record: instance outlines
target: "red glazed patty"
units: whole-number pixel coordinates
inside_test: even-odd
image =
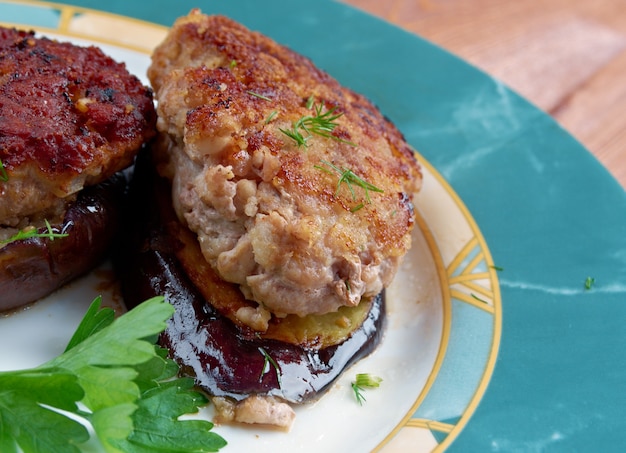
[[[85,186],[97,184],[130,164],[141,145],[154,135],[156,119],[151,90],[143,85],[138,78],[128,73],[124,65],[113,60],[96,47],[81,47],[44,38],[35,38],[33,33],[0,27],[0,160],[7,174],[0,182],[0,227],[22,225],[25,218],[59,215],[67,200]]]

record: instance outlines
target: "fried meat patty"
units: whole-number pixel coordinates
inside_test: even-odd
[[[301,55],[223,16],[206,16],[195,9],[188,16],[178,19],[163,43],[154,52],[148,74],[158,100],[159,172],[173,181],[173,204],[180,219],[197,235],[204,257],[225,280],[239,285],[246,298],[259,302],[260,310],[281,316],[287,314],[322,314],[358,304],[363,296],[374,296],[391,282],[401,259],[410,246],[410,232],[414,223],[412,196],[421,186],[421,171],[413,153],[398,130],[364,97],[346,88]]]
[[[38,219],[57,217],[62,214],[65,205],[82,187],[100,183],[130,164],[141,145],[155,134],[156,117],[151,90],[143,85],[135,76],[129,74],[124,65],[116,62],[95,47],[85,48],[44,38],[36,38],[33,33],[0,27],[0,159],[3,169],[0,182],[0,227],[20,227]]]

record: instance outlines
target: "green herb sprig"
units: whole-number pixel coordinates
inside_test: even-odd
[[[272,100],[272,99],[266,96],[255,92],[251,90],[248,90],[247,93],[252,96],[258,98],[262,100],[271,102]]]
[[[264,359],[264,365],[260,376],[259,377],[259,383],[265,374],[269,372],[270,366],[273,367],[276,372],[279,388],[282,386],[281,381],[281,374],[280,369],[277,363],[271,355],[262,347],[258,347],[259,352],[263,355]]]
[[[488,304],[488,302],[484,299],[480,297],[473,293],[470,293],[470,296],[474,299],[478,301],[483,303]]]
[[[56,358],[38,367],[27,370],[0,372],[0,451],[32,453],[47,451],[58,453],[78,453],[91,438],[85,423],[92,428],[104,451],[138,453],[153,451],[192,452],[196,453],[216,451],[226,445],[226,441],[211,430],[214,424],[201,420],[180,420],[181,415],[197,412],[198,408],[208,402],[205,396],[193,390],[194,381],[189,378],[176,378],[178,366],[167,357],[167,351],[154,344],[158,334],[165,329],[167,320],[175,310],[161,296],[146,301],[127,313],[115,319],[112,309],[106,308],[100,309],[101,298],[94,300],[64,352]]]
[[[3,163],[1,159],[0,160],[0,181],[5,182],[9,181],[9,177],[7,173]]]
[[[356,375],[356,379],[351,383],[351,387],[354,393],[356,399],[360,406],[366,401],[362,391],[366,388],[378,388],[382,382],[382,378],[372,375],[368,373],[360,373]]]
[[[335,193],[335,197],[339,194],[342,184],[346,184],[351,194],[352,200],[356,200],[356,196],[353,185],[355,185],[361,188],[365,191],[365,198],[367,203],[371,203],[369,192],[373,192],[384,193],[384,191],[360,177],[351,170],[346,168],[341,168],[328,161],[321,160],[322,165],[315,165],[315,168],[330,174],[337,174],[339,177]],[[365,206],[361,203],[351,209],[353,213]]]
[[[273,110],[267,117],[264,122],[266,124],[270,123],[272,121],[277,117],[279,111]]]
[[[7,239],[0,241],[2,245],[17,241],[35,237],[40,238],[44,238],[48,239],[52,241],[56,238],[60,238],[67,237],[69,233],[55,233],[52,227],[47,219],[45,219],[46,230],[40,233],[37,229],[33,227],[29,227],[21,230],[12,236]]]
[[[308,146],[307,141],[314,135],[316,135],[355,146],[355,144],[334,135],[332,133],[339,124],[335,121],[343,115],[343,113],[336,113],[336,106],[329,109],[324,112],[324,103],[315,104],[313,97],[307,99],[306,108],[314,110],[313,115],[305,115],[293,124],[291,129],[278,129],[285,135],[294,140],[298,147]]]

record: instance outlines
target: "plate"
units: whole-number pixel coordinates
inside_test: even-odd
[[[328,1],[265,0],[262,8],[253,0],[203,3],[204,13],[224,13],[306,55],[346,85],[370,97],[398,126],[426,163],[427,183],[417,202],[420,217],[415,250],[423,251],[433,278],[429,280],[434,295],[429,315],[436,321],[429,337],[435,345],[428,359],[419,345],[402,342],[402,348],[415,352],[406,364],[422,363],[429,373],[401,388],[402,404],[388,397],[404,368],[385,362],[377,362],[386,379],[383,388],[368,393],[364,408],[349,407],[350,426],[328,431],[313,421],[309,430],[317,443],[330,439],[329,451],[343,451],[347,443],[354,451],[619,451],[626,443],[626,395],[622,387],[626,379],[626,194],[605,169],[575,140],[552,119],[498,81],[430,43],[340,3]],[[147,9],[139,2],[83,0],[65,0],[69,4],[108,9],[108,14],[75,7],[26,2],[0,2],[0,21],[29,24],[41,30],[103,43],[133,59],[149,51],[175,17],[187,14],[196,2],[156,0]],[[48,310],[39,319],[67,315],[70,325],[87,302],[60,298],[51,312],[45,303],[19,315],[25,319],[34,310]],[[38,343],[38,335],[22,335],[19,345],[36,364],[55,352],[54,338]],[[111,284],[107,268],[79,283],[86,299],[98,291],[95,286]],[[322,401],[345,399],[345,381],[339,383]],[[284,436],[271,435],[271,451],[288,450]],[[382,349],[358,365],[370,372]],[[494,308],[485,311],[473,294]],[[14,318],[0,326],[2,336]],[[585,287],[587,277],[595,279],[593,287]],[[4,362],[8,341],[1,341]],[[254,448],[267,448],[261,437]],[[315,404],[310,412],[324,409]]]
[[[286,451],[324,451],[331,448],[390,451],[408,444],[424,452],[431,451],[446,439],[452,440],[471,414],[485,388],[494,364],[499,340],[500,302],[496,276],[485,241],[465,206],[438,173],[420,156],[424,169],[424,188],[417,196],[418,227],[413,235],[413,246],[393,284],[388,290],[388,326],[381,346],[370,356],[356,364],[341,377],[325,397],[314,403],[296,408],[296,422],[289,434],[250,427],[219,426],[215,430],[228,440],[230,450],[276,451],[280,446]],[[34,305],[5,317],[0,321],[1,367],[7,369],[35,366],[60,353],[89,302],[98,295],[120,312],[124,311],[123,301],[118,292],[113,271],[107,263],[88,276],[73,283]],[[126,25],[143,32],[152,29],[154,37],[164,32],[163,28],[93,11],[58,5],[27,6],[5,3],[0,5],[15,10],[12,22],[22,27],[31,26],[47,36],[80,44],[95,43],[116,60],[125,61],[130,70],[144,79],[149,61],[149,49],[160,41],[145,42],[146,50],[126,35],[126,42],[119,42],[117,30]],[[369,372],[381,377],[385,383],[380,391],[367,393],[366,408],[355,403],[350,384],[356,372]],[[31,20],[33,13],[43,10],[60,18],[48,26]],[[344,420],[358,421],[358,427],[351,427],[353,436],[345,436]],[[202,415],[211,418],[213,409],[209,406]],[[27,10],[29,23],[20,17]],[[1,15],[6,22],[9,15],[5,12]]]
[[[420,156],[424,169],[424,188],[417,196],[418,227],[413,234],[413,245],[388,293],[388,326],[381,346],[370,356],[350,368],[324,397],[317,402],[296,408],[296,423],[288,434],[255,427],[220,426],[214,429],[229,441],[229,450],[286,451],[324,451],[331,448],[392,451],[408,444],[424,452],[431,451],[446,439],[452,440],[471,414],[483,392],[492,370],[499,340],[500,302],[496,276],[485,241],[465,206],[438,173]],[[61,352],[89,302],[101,294],[105,303],[123,313],[124,305],[116,285],[113,271],[107,263],[85,278],[80,279],[41,301],[0,320],[1,368],[14,369],[37,365]],[[153,30],[154,37],[164,33],[163,28],[93,11],[58,5],[29,5],[27,20],[22,19],[25,9],[16,4],[0,3],[0,7],[13,9],[14,18],[10,21],[21,27],[30,26],[47,36],[80,44],[95,43],[115,59],[125,62],[131,71],[145,80],[150,48],[160,41],[145,42],[146,50],[125,35],[126,42],[118,42],[117,30],[130,23],[133,30]],[[380,391],[367,393],[366,408],[355,403],[350,384],[357,372],[369,372],[381,377],[385,383]],[[57,16],[50,26],[32,21],[33,12],[43,10]],[[345,436],[344,420],[358,421],[358,427],[351,427],[353,436]],[[202,415],[211,419],[213,410],[209,406]],[[6,22],[9,16],[6,11],[1,15]]]

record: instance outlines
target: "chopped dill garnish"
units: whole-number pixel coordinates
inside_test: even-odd
[[[353,213],[356,212],[364,207],[364,205],[363,203],[359,203],[359,204],[351,208],[350,211],[351,212]]]
[[[277,117],[279,111],[273,110],[268,116],[265,120],[265,124],[267,124],[271,122],[271,121]]]
[[[585,290],[590,290],[595,283],[595,278],[588,276],[585,280],[584,286]]]
[[[0,160],[0,181],[5,182],[6,182],[10,179],[9,178],[3,163],[1,159]]]
[[[307,142],[313,135],[317,135],[354,146],[357,146],[353,143],[331,134],[337,126],[336,120],[341,117],[344,113],[336,113],[336,106],[324,112],[324,103],[315,104],[312,96],[306,101],[306,109],[314,109],[314,114],[302,116],[297,122],[293,123],[291,129],[280,129],[281,132],[296,142],[298,147],[307,146]]]
[[[259,378],[259,382],[262,380],[263,376],[269,372],[271,365],[275,369],[277,377],[279,387],[281,387],[281,374],[280,369],[277,363],[267,352],[263,347],[258,347],[259,352],[263,355],[264,359],[264,363],[262,372]]]
[[[489,303],[485,300],[481,298],[473,293],[471,293],[470,296],[476,300],[486,304],[488,304]]]
[[[360,406],[361,405],[366,401],[366,400],[362,393],[363,389],[358,386],[357,386],[355,382],[352,382],[351,385],[353,391],[355,395],[355,397]]]
[[[502,271],[505,269],[502,267],[494,265],[490,265],[489,267],[497,271]]]
[[[266,101],[272,101],[272,99],[266,96],[255,92],[251,90],[249,90],[246,92],[252,96],[253,96]]]
[[[356,380],[351,383],[351,387],[355,395],[355,397],[360,406],[366,401],[366,400],[362,393],[365,388],[378,388],[382,382],[382,378],[372,375],[368,373],[358,373],[356,376]]]
[[[307,100],[305,106],[307,109],[311,109],[313,107],[314,103],[314,97],[312,94]]]
[[[34,227],[28,227],[23,229],[19,231],[14,235],[7,239],[0,241],[0,244],[6,244],[20,240],[37,237],[38,238],[46,238],[52,241],[56,238],[61,238],[69,236],[67,233],[55,233],[52,228],[48,220],[45,220],[46,227],[46,231],[41,233]]]
[[[366,181],[357,175],[352,170],[345,168],[340,168],[329,162],[324,160],[320,160],[324,166],[315,164],[315,168],[330,174],[335,173],[339,175],[335,196],[337,196],[340,190],[342,184],[346,184],[351,194],[353,202],[356,198],[356,196],[353,185],[360,187],[365,191],[365,196],[367,203],[371,203],[369,191],[383,193],[383,190]],[[362,202],[350,210],[354,212],[364,207]]]

